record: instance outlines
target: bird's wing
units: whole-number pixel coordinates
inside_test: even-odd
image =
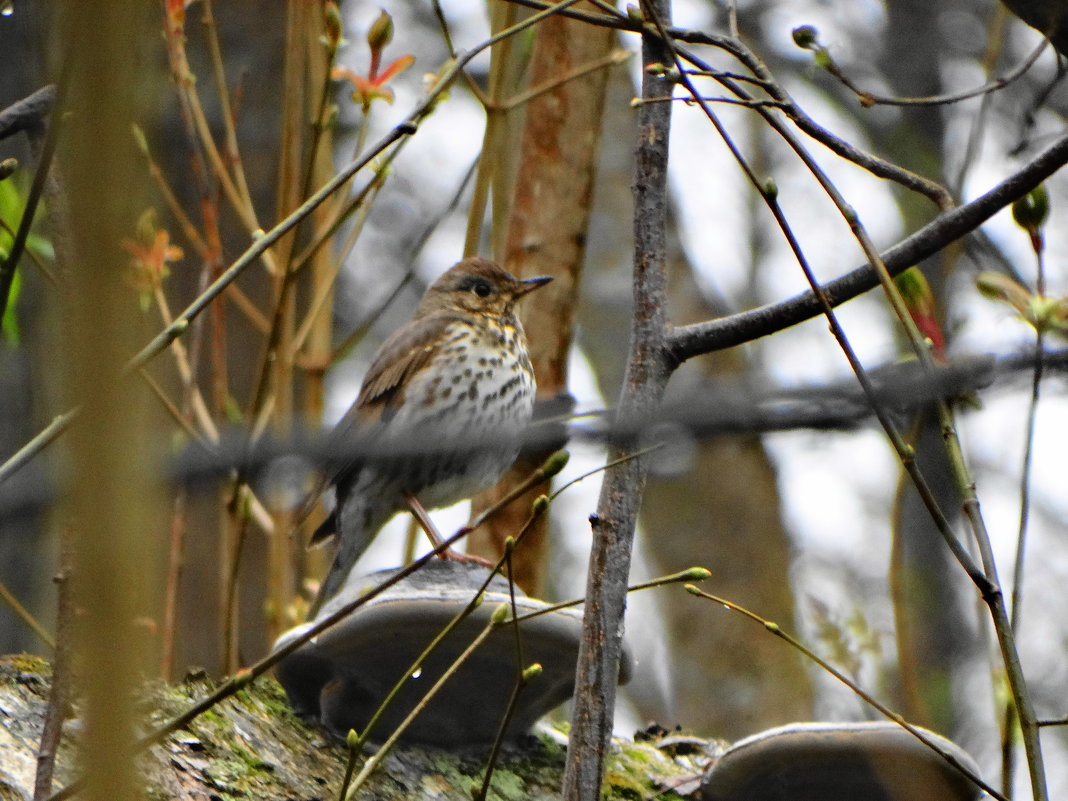
[[[389,417],[392,410],[404,401],[404,390],[408,379],[429,362],[440,347],[447,326],[454,321],[450,315],[438,314],[421,318],[401,328],[383,343],[365,377],[355,407],[359,426],[367,425]]]
[[[332,439],[339,443],[359,432],[373,436],[375,427],[388,423],[398,405],[404,403],[404,390],[407,379],[432,358],[439,346],[446,327],[456,320],[455,316],[442,312],[421,317],[396,330],[380,347],[365,376],[355,403],[350,406],[333,430]],[[309,509],[309,514],[320,493],[331,483],[337,487],[336,505],[341,506],[352,479],[360,471],[360,461],[357,457],[334,461],[334,468],[324,476],[323,485],[315,495]],[[333,512],[319,526],[312,535],[310,546],[318,545],[336,533],[336,516]]]
[[[358,397],[334,429],[334,437],[340,440],[359,431],[373,435],[374,427],[386,424],[398,407],[404,400],[404,391],[408,378],[429,362],[440,347],[447,327],[461,318],[447,312],[440,312],[411,321],[397,331],[382,344],[364,378]],[[337,487],[337,506],[341,505],[352,478],[360,468],[359,459],[341,460],[327,480]],[[309,545],[318,544],[336,534],[336,517],[332,512],[313,534]]]
[[[453,315],[443,312],[414,320],[399,329],[380,346],[365,376],[357,399],[338,422],[332,436],[339,441],[358,432],[374,437],[375,428],[385,425],[404,401],[404,391],[408,378],[429,362],[440,347],[446,328],[458,319]],[[343,478],[359,467],[357,462],[351,461],[339,466],[333,473],[332,480],[336,483],[344,483]]]
[[[382,344],[364,378],[358,397],[338,426],[338,430],[347,430],[349,425],[365,430],[379,423],[386,423],[404,399],[404,390],[409,378],[430,361],[441,346],[446,328],[458,320],[455,315],[443,312],[426,316],[412,321],[397,331]]]

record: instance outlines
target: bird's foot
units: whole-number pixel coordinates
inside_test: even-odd
[[[495,563],[476,555],[463,553],[449,548],[437,555],[442,559],[461,563],[476,564],[487,568],[491,568],[495,567]]]

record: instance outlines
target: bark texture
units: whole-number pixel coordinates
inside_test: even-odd
[[[276,681],[263,678],[206,713],[137,760],[147,797],[186,801],[251,798],[266,801],[338,798],[349,751],[293,716]],[[0,798],[24,800],[32,796],[36,750],[48,696],[50,676],[47,662],[31,657],[7,657],[0,662]],[[480,787],[488,749],[449,752],[415,746],[396,748],[355,798],[379,801],[471,801],[471,786]],[[550,735],[530,735],[517,745],[506,747],[493,775],[491,796],[513,801],[557,801],[565,751]],[[616,742],[607,766],[606,799],[648,797],[700,775],[698,763],[647,743]],[[212,681],[198,673],[174,685],[154,684],[143,689],[137,705],[154,726],[175,715],[214,688]],[[76,719],[68,722],[66,744],[60,749],[54,790],[58,790],[79,776]]]

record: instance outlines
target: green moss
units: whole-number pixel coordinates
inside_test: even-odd
[[[536,732],[544,757],[550,759],[559,759],[562,761],[566,756],[566,749],[557,739],[547,732]],[[553,727],[562,731],[564,730],[560,725]]]
[[[229,739],[223,748],[211,748],[212,756],[211,766],[204,773],[204,777],[218,793],[221,800],[257,798],[265,788],[271,785],[273,770],[270,765],[264,762],[233,739]]]
[[[260,678],[251,687],[251,693],[254,697],[255,701],[265,713],[280,720],[289,721],[299,721],[292,711],[281,685],[274,678]]]
[[[235,740],[230,743],[231,752],[245,767],[249,773],[262,772],[270,773],[272,769],[270,765],[248,750],[241,745]]]
[[[659,799],[678,799],[677,794],[669,791],[665,792],[656,782],[656,778],[678,776],[679,768],[671,758],[652,745],[640,743],[632,743],[625,746],[609,755],[606,763],[604,785],[601,796],[607,799],[625,799],[629,801],[640,801],[655,795]]]
[[[203,712],[195,719],[194,723],[198,723],[202,726],[223,726],[227,725],[225,719],[213,708],[209,708]]]
[[[651,784],[643,777],[635,777],[628,772],[616,770],[606,770],[602,790],[602,798],[609,799],[626,799],[626,801],[640,801],[648,795],[652,795],[653,789]]]
[[[6,655],[0,661],[0,667],[14,673],[24,673],[38,675],[44,678],[51,678],[51,664],[45,659],[36,655],[25,653]]]
[[[439,751],[433,751],[430,755],[430,762],[433,768],[437,771],[444,774],[450,773],[455,771],[457,767],[456,760],[452,755]]]
[[[527,798],[526,788],[527,782],[518,774],[509,769],[498,766],[492,774],[490,786],[490,796],[499,798],[505,801],[523,801]],[[481,773],[474,778],[476,783],[480,788],[484,778],[484,773]]]
[[[321,741],[324,735],[299,721],[289,708],[283,689],[274,679],[263,677],[242,688],[240,692],[199,715],[187,728],[192,738],[181,732],[170,748],[181,758],[189,757],[190,779],[204,782],[209,795],[222,801],[239,801],[270,796],[274,788],[284,783],[292,797],[312,797],[323,794],[322,787],[339,785],[345,754],[341,748],[307,749],[307,743]],[[566,751],[552,732],[543,729],[517,743],[506,745],[492,775],[490,798],[496,801],[522,801],[555,796],[562,780]],[[608,801],[642,801],[652,798],[680,801],[678,794],[663,791],[663,778],[680,776],[680,765],[650,743],[617,743],[607,758],[603,797]],[[406,782],[422,782],[425,787],[450,795],[452,788],[481,787],[488,747],[457,754],[442,750],[401,747]],[[211,694],[219,684],[202,672],[175,685],[149,681],[140,694],[144,713],[158,726]],[[49,672],[48,663],[37,657],[23,655],[0,659],[0,681],[25,683]],[[384,771],[373,780],[375,798],[389,801],[410,797],[410,786],[390,780]],[[155,801],[168,797],[165,793],[152,788],[146,796]],[[294,771],[285,757],[290,752],[302,767]],[[566,732],[569,726],[565,722],[554,724],[554,729]],[[307,780],[320,776],[320,787]],[[248,737],[237,735],[247,727]]]

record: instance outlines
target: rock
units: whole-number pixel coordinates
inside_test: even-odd
[[[450,631],[415,671],[411,667],[431,642],[469,603],[491,572],[478,565],[435,559],[382,593],[281,661],[275,670],[296,713],[321,724],[333,735],[343,739],[351,729],[361,734],[379,705],[402,676],[408,676],[374,727],[368,739],[380,742],[388,737],[485,627],[500,604],[511,604],[508,581],[497,575],[489,584],[481,604]],[[562,609],[527,618],[550,607],[546,602],[526,597],[517,588],[515,596],[522,661],[517,651],[516,628],[510,623],[497,627],[457,670],[403,734],[402,741],[451,748],[494,741],[521,669],[538,662],[541,674],[527,682],[520,693],[508,731],[512,738],[529,730],[536,720],[571,697],[581,632],[581,610]],[[397,574],[397,568],[350,580],[319,613],[320,620]],[[305,624],[282,634],[275,647],[282,647],[313,624]],[[626,657],[621,672],[621,683],[629,679],[630,659]]]
[[[797,723],[759,733],[733,744],[704,775],[699,797],[703,801],[970,801],[982,795],[978,787],[906,730],[892,722],[840,724],[826,723]],[[971,757],[956,744],[936,734],[922,731],[977,776],[980,771]]]

